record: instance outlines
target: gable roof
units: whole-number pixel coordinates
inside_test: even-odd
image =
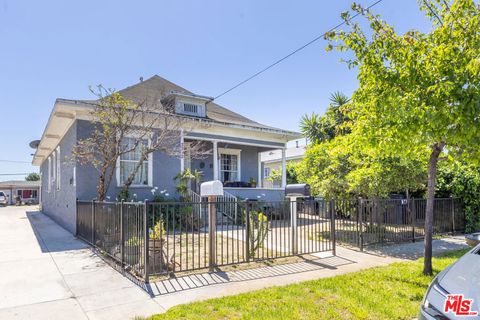
[[[176,115],[189,118],[200,123],[212,124],[216,128],[212,128],[212,134],[222,132],[223,128],[228,128],[229,131],[224,131],[220,135],[229,135],[233,134],[243,137],[247,135],[263,141],[278,143],[285,143],[290,140],[300,138],[301,134],[296,132],[277,128],[265,125],[252,120],[215,103],[212,98],[198,95],[159,76],[157,75],[126,88],[118,91],[121,95],[135,103],[146,103],[152,106],[159,105],[164,98],[169,98],[175,95],[201,99],[206,102],[206,118],[184,115]],[[57,98],[32,161],[33,165],[41,165],[58,144],[71,126],[76,120],[86,116],[93,106],[99,104],[98,100],[76,100]],[[165,112],[164,108],[159,108],[159,112]],[[220,127],[221,130],[214,131]]]
[[[157,75],[155,75],[146,80],[118,91],[125,98],[135,103],[140,103],[144,102],[149,103],[155,103],[174,92],[191,96],[195,96],[194,93]],[[243,116],[211,101],[206,104],[206,115],[207,119],[217,122],[230,124],[243,125],[264,129],[276,130],[295,137],[300,136],[300,134],[296,132],[281,129],[261,124]],[[83,103],[95,104],[98,100],[76,100],[58,99]]]

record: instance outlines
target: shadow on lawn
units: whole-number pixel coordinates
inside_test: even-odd
[[[416,260],[419,258],[423,257],[424,242],[422,238],[414,243],[392,244],[374,245],[368,246],[365,252],[376,255],[387,256],[403,259],[412,260]],[[463,249],[468,247],[463,239],[459,238],[447,238],[443,239],[437,239],[433,240],[433,255],[439,255],[449,251]]]
[[[254,280],[294,274],[325,269],[336,269],[340,266],[356,263],[356,262],[342,257],[334,256],[310,260],[305,258],[302,262],[240,270],[234,271],[223,271],[219,270],[215,272],[189,275],[153,282],[146,284],[146,290],[152,296],[159,296],[171,293],[184,291],[218,284]]]

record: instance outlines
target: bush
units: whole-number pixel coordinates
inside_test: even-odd
[[[466,230],[467,233],[471,233],[480,230],[480,168],[475,166],[456,162],[443,164],[439,168],[438,175],[438,179],[436,191],[436,197],[453,197],[458,198],[462,201],[465,214]]]

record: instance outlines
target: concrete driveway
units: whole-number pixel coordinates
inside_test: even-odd
[[[91,251],[89,247],[42,213],[38,212],[36,207],[0,207],[0,319],[116,319],[129,319],[135,316],[146,316],[163,312],[163,308],[142,289],[113,269]]]

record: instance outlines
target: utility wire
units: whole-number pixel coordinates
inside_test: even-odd
[[[32,163],[28,161],[12,160],[6,160],[0,159],[0,162],[13,163],[30,163],[28,164]]]
[[[213,100],[215,100],[230,92],[249,81],[270,69],[302,50],[324,37],[327,34],[342,26],[348,22],[344,20],[344,21],[331,28],[327,31],[311,40],[295,50],[283,57],[264,68],[253,74],[253,75],[238,83],[229,89],[214,97]],[[371,8],[382,2],[384,0],[378,0],[372,4],[365,9],[367,10]],[[357,13],[348,20],[353,20],[362,13]]]
[[[0,176],[21,176],[30,174],[28,173],[14,173],[16,174],[12,173],[11,174],[7,173],[1,173]]]

